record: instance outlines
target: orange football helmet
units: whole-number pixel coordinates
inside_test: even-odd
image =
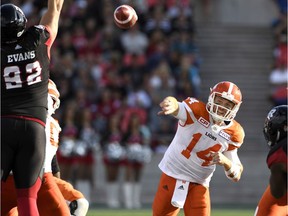
[[[210,88],[210,93],[206,107],[207,111],[210,113],[214,120],[219,121],[230,121],[234,119],[239,109],[242,102],[242,95],[240,89],[233,83],[228,81],[225,81],[218,83],[212,88]],[[233,109],[225,107],[215,103],[215,96],[219,96],[225,99],[234,103]],[[218,114],[218,112],[219,108],[223,110],[223,109],[227,111],[226,112],[223,116],[223,114]]]
[[[59,100],[60,94],[55,83],[50,79],[49,78],[48,89],[48,93],[51,98],[52,98],[53,102],[52,106],[53,112],[53,113],[59,108],[60,104],[60,98]]]

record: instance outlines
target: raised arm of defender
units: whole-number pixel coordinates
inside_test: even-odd
[[[55,38],[57,34],[58,30],[58,25],[61,11],[64,1],[65,0],[48,0],[48,6],[47,10],[42,17],[40,23],[40,25],[43,25],[50,29],[51,32],[50,32],[54,37]]]

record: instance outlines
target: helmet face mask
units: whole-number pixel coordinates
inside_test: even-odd
[[[50,79],[49,78],[48,89],[48,111],[50,115],[54,113],[59,108],[60,104],[60,94],[55,83]]]
[[[233,109],[235,106],[235,104],[233,102],[226,99],[217,94],[213,93],[212,97],[214,102],[211,103],[211,105],[209,104],[211,107],[211,112],[213,112],[213,115],[215,119],[221,121],[225,121],[231,119],[231,120],[235,117]]]
[[[232,121],[235,117],[239,109],[242,102],[242,95],[240,89],[234,84],[230,82],[226,81],[216,84],[211,90],[210,88],[210,93],[206,107],[207,110],[211,115],[214,120],[218,122],[221,121]]]
[[[278,142],[284,138],[287,137],[287,128],[288,130],[287,123],[287,112],[288,106],[286,105],[281,105],[275,107],[271,109],[266,118],[264,124],[263,130],[264,136],[267,142],[268,146],[272,147],[273,146]]]
[[[15,5],[11,4],[3,4],[1,7],[1,42],[6,43],[12,43],[17,42],[17,41],[23,34],[25,30],[26,26],[27,20],[23,12],[20,8]]]

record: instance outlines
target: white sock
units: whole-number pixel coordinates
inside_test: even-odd
[[[119,198],[119,193],[118,182],[114,183],[115,182],[111,183],[107,183],[106,188],[106,202],[108,207],[111,208],[118,208],[120,207]]]
[[[130,209],[134,208],[133,207],[133,196],[132,198],[133,192],[133,184],[128,182],[129,183],[124,183],[123,187],[124,197],[124,202],[125,208]]]
[[[141,208],[141,185],[140,183],[136,183],[134,184],[133,193],[133,204],[134,208]]]

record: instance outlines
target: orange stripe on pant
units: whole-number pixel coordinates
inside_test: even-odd
[[[268,186],[263,194],[261,199],[260,200],[258,205],[258,209],[257,214],[254,215],[257,216],[287,216],[288,214],[287,197],[287,193],[282,197],[279,199],[274,198],[271,193],[270,189],[270,185],[268,185]]]
[[[176,183],[176,179],[173,178],[163,173],[162,174],[154,200],[153,205],[153,216],[175,216],[179,213],[180,209],[175,207],[171,203],[171,201]],[[210,215],[210,199],[209,188],[203,186],[199,184],[190,183],[186,200],[184,207],[184,212],[186,216],[193,215],[202,216],[206,216]]]

